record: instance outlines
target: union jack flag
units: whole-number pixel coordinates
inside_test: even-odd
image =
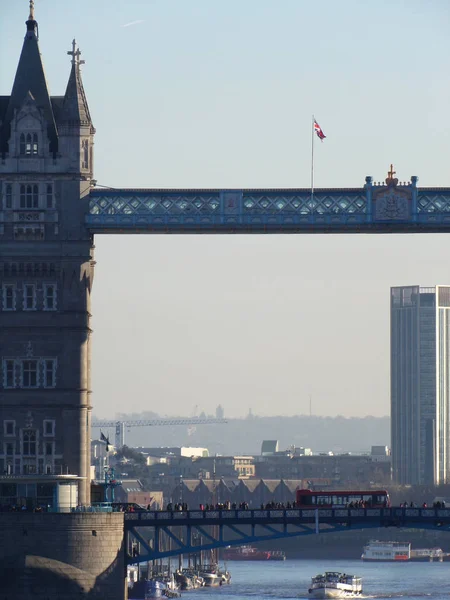
[[[317,135],[319,138],[319,139],[323,141],[326,137],[323,131],[320,126],[317,122],[318,121],[314,120],[314,130]]]

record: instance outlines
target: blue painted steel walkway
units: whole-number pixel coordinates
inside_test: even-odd
[[[324,233],[401,233],[450,231],[450,188],[417,188],[417,177],[412,177],[410,182],[400,183],[394,178],[392,169],[384,183],[373,183],[371,177],[366,177],[366,184],[360,188],[338,189],[316,189],[313,194],[307,189],[189,190],[125,189],[93,189],[89,196],[89,213],[85,218],[86,225],[92,233]]]
[[[246,544],[267,540],[358,529],[386,527],[403,527],[421,529],[434,529],[450,531],[450,509],[433,509],[400,508],[368,509],[341,509],[305,510],[301,509],[267,510],[186,511],[182,512],[153,511],[125,513],[125,531],[127,535],[127,560],[128,564],[183,554],[198,552],[222,547]]]

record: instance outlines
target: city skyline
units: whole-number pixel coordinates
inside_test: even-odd
[[[82,76],[97,135],[95,176],[100,184],[125,187],[309,187],[311,115],[313,111],[328,138],[316,150],[316,186],[363,186],[366,174],[382,181],[392,161],[401,182],[417,174],[420,185],[450,185],[446,169],[450,126],[447,110],[450,87],[438,74],[448,69],[447,6],[439,2],[432,5],[389,3],[392,17],[386,19],[386,2],[370,10],[354,2],[345,2],[339,15],[331,2],[322,2],[321,29],[304,27],[314,16],[305,3],[248,2],[243,8],[236,2],[213,7],[204,2],[141,3],[134,0],[105,14],[106,4],[94,6],[83,0],[75,7],[45,0],[35,2],[41,48],[49,86],[55,95],[64,91],[70,65],[66,53],[75,35],[87,62]],[[308,414],[311,396],[314,414],[383,415],[389,413],[389,308],[386,291],[395,283],[449,283],[445,235],[418,236],[330,236],[156,237],[96,238],[96,260],[100,267],[93,290],[94,338],[93,379],[94,414],[99,417],[117,412],[151,410],[164,414],[191,414],[196,406],[210,414],[220,402],[229,416],[245,416],[251,406],[256,414]],[[0,53],[1,95],[9,95],[22,43],[27,2],[2,7]],[[419,52],[414,41],[420,32],[422,44]]]

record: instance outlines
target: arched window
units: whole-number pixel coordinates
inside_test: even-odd
[[[31,155],[32,151],[32,138],[31,134],[28,133],[26,137],[26,155]]]
[[[12,186],[11,184],[7,184],[6,186],[5,201],[5,208],[12,208]]]
[[[20,153],[21,155],[25,155],[26,150],[25,141],[25,135],[22,133],[20,136]]]
[[[33,140],[32,153],[33,155],[37,155],[38,153],[38,136],[35,132],[33,135]]]
[[[30,209],[39,207],[39,189],[37,184],[29,185],[20,185],[20,208]]]
[[[23,456],[32,456],[36,455],[37,443],[36,434],[36,430],[24,430],[23,435]],[[31,383],[27,385],[24,383],[24,387],[37,387],[36,383],[36,377],[35,373],[31,373],[31,369],[35,367],[34,363],[38,361],[24,361],[24,381]]]
[[[83,140],[82,145],[82,168],[84,169],[88,169],[89,167],[89,144],[88,140]]]
[[[46,198],[47,208],[53,208],[53,185],[51,184],[47,184],[46,189]]]

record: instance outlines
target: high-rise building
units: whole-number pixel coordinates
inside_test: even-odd
[[[402,484],[439,484],[450,483],[450,380],[449,357],[450,335],[450,286],[421,287],[417,285],[391,288],[391,437],[393,477],[396,482]]]

